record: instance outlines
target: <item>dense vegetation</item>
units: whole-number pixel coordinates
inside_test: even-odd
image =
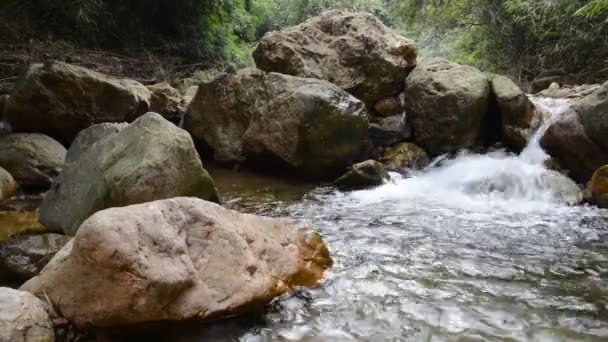
[[[297,24],[326,9],[337,8],[368,11],[375,14],[388,25],[417,40],[423,57],[431,55],[443,55],[462,63],[475,65],[486,71],[507,73],[525,83],[543,72],[549,71],[568,75],[572,82],[596,81],[608,78],[608,0],[339,0],[132,0],[128,1],[106,0],[5,0],[0,3],[0,36],[10,41],[25,41],[33,36],[39,39],[58,38],[88,47],[107,49],[143,48],[182,56],[192,59],[211,61],[230,68],[251,64],[250,50],[255,42],[267,31]]]

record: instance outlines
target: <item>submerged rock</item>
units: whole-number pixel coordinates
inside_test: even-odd
[[[198,92],[185,118],[185,129],[191,133],[195,142],[212,150],[215,160],[222,162],[245,162],[260,167],[286,167],[305,177],[325,179],[335,177],[348,165],[365,158],[368,146],[368,123],[366,107],[363,103],[334,85],[325,81],[264,72],[253,69],[245,69],[234,75],[224,75],[210,82],[201,84]]]
[[[209,202],[192,198],[176,198],[126,207],[108,209],[97,213],[83,223],[74,239],[57,254],[39,275],[23,285],[22,289],[38,294],[47,294],[50,300],[65,317],[79,326],[109,327],[150,322],[174,321],[197,318],[207,319],[240,313],[253,306],[267,303],[293,286],[316,286],[322,279],[323,273],[332,264],[327,248],[319,236],[307,226],[295,224],[288,220],[262,217],[235,212]]]
[[[43,234],[39,235],[22,235],[0,243],[0,277],[4,280],[9,280],[23,282],[37,275],[51,259],[63,246],[69,242],[70,238],[66,236],[57,234]]]
[[[10,198],[16,194],[18,187],[12,176],[7,171],[0,167],[0,201],[2,201]]]
[[[8,102],[7,118],[16,132],[25,132],[44,133],[65,144],[69,144],[80,131],[92,125],[104,122],[117,122],[132,121],[149,110],[151,93],[145,86],[133,80],[113,78],[88,69],[55,61],[50,61],[43,64],[34,64],[29,67],[17,84]]]
[[[417,170],[422,169],[429,165],[431,161],[426,152],[420,147],[412,143],[400,143],[387,150],[380,160],[389,171],[404,173],[411,170]]]
[[[593,175],[590,184],[589,188],[591,193],[591,198],[594,203],[600,207],[604,208],[608,208],[608,165],[604,165],[597,170]]]
[[[337,179],[334,183],[335,186],[342,190],[358,189],[380,185],[390,178],[383,165],[375,160],[368,160],[354,165],[350,167],[346,174]]]
[[[189,134],[155,113],[148,113],[131,124],[103,124],[94,126],[80,133],[68,152],[64,170],[53,185],[44,199],[40,209],[40,222],[51,230],[73,235],[83,221],[97,211],[111,207],[116,207],[180,196],[192,196],[214,201],[219,200],[213,180],[204,168]]]
[[[533,125],[534,111],[534,106],[528,99],[527,95],[511,80],[505,76],[495,75],[491,81],[491,90],[496,100],[496,104],[501,120],[501,129],[502,141],[511,148],[518,151],[523,149],[526,145],[531,133],[531,129]]]
[[[455,64],[441,58],[431,58],[418,65],[406,79],[406,94],[405,103],[406,111],[414,129],[415,141],[429,153],[435,155],[471,147],[477,142],[483,128],[482,123],[488,107],[490,86],[487,78],[478,70],[472,67]]]
[[[0,341],[51,342],[55,342],[55,334],[52,322],[47,312],[45,303],[28,292],[24,292],[8,288],[0,288]]]
[[[365,102],[371,109],[381,99],[399,94],[403,88],[403,81],[411,69],[416,64],[417,52],[414,41],[400,36],[383,25],[381,21],[369,13],[352,13],[332,9],[297,26],[279,31],[273,31],[264,35],[253,54],[257,67],[263,70],[304,77],[322,79],[333,83]]]
[[[48,189],[63,167],[67,151],[61,144],[48,136],[41,134],[11,134],[0,138],[0,166],[8,171],[22,188],[43,189]]]

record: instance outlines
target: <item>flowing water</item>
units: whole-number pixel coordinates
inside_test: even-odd
[[[328,189],[317,189],[302,200],[276,209],[277,214],[287,214],[309,221],[322,233],[333,254],[335,265],[324,286],[277,302],[265,320],[238,337],[244,341],[292,340],[315,341],[359,340],[364,341],[402,340],[407,341],[608,341],[608,212],[589,206],[569,206],[573,189],[566,184],[564,192],[555,191],[564,181],[542,165],[546,157],[538,142],[549,125],[568,109],[569,104],[563,100],[533,99],[543,116],[543,123],[520,156],[498,151],[486,154],[462,154],[450,160],[444,160],[410,178],[394,176],[391,182],[371,190],[343,193]]]
[[[374,189],[345,193],[329,188],[311,189],[305,185],[279,181],[275,177],[257,182],[255,177],[245,176],[246,188],[257,190],[245,195],[239,187],[244,181],[233,181],[220,170],[211,170],[222,192],[228,195],[228,204],[235,208],[271,215],[287,215],[310,222],[323,236],[330,247],[335,263],[324,286],[313,290],[302,290],[275,301],[267,312],[253,318],[224,321],[205,326],[183,327],[164,332],[174,341],[487,341],[608,341],[608,212],[589,206],[567,205],[580,199],[579,189],[571,182],[542,165],[547,157],[538,143],[548,125],[569,108],[567,102],[535,98],[536,105],[543,112],[542,123],[520,156],[498,150],[484,154],[462,153],[451,159],[441,159],[409,179],[394,175],[390,182]]]

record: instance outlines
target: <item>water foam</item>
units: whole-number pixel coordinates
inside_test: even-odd
[[[474,211],[496,210],[497,208],[525,212],[535,208],[545,208],[552,205],[578,203],[582,197],[579,187],[567,177],[545,167],[544,163],[549,157],[540,145],[540,140],[552,123],[560,119],[570,108],[569,100],[534,97],[532,100],[536,106],[538,119],[541,123],[530,139],[522,153],[518,155],[502,150],[482,154],[463,152],[451,159],[443,159],[410,178],[403,178],[394,174],[391,182],[375,189],[357,192],[350,194],[363,205],[388,200],[418,200],[422,197],[440,206],[456,207]]]

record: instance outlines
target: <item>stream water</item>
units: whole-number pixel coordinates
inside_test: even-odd
[[[330,188],[313,188],[309,185],[281,180],[275,177],[261,178],[248,173],[211,169],[228,206],[246,211],[275,216],[289,216],[310,222],[323,236],[330,248],[335,263],[323,287],[298,292],[275,301],[267,311],[251,318],[227,320],[207,325],[182,326],[149,335],[153,339],[177,341],[542,341],[608,341],[608,211],[585,205],[571,206],[580,196],[575,186],[544,166],[545,154],[538,143],[550,121],[555,120],[569,107],[567,102],[535,98],[536,105],[544,113],[540,127],[524,151],[518,156],[499,150],[484,154],[462,153],[452,158],[439,160],[425,170],[405,179],[393,173],[391,182],[373,189],[346,193]]]
[[[539,127],[522,153],[515,155],[500,150],[484,154],[462,153],[450,159],[441,159],[409,179],[393,174],[390,182],[374,189],[345,193],[329,188],[312,188],[275,179],[260,179],[244,172],[238,182],[225,171],[211,170],[230,206],[241,210],[279,216],[287,215],[310,222],[323,236],[330,247],[335,264],[322,288],[302,291],[274,302],[268,311],[248,320],[238,319],[164,332],[175,341],[572,341],[608,341],[608,211],[585,205],[567,205],[580,199],[577,187],[557,173],[546,169],[544,163],[547,156],[538,143],[549,124],[569,109],[566,101],[537,98],[532,100],[540,110]]]

